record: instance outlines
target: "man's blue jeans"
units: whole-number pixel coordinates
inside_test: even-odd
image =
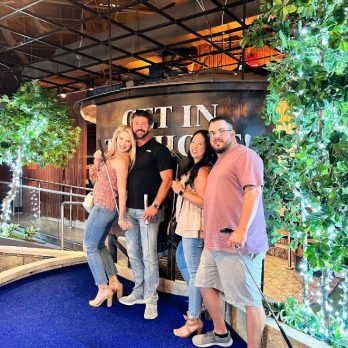
[[[198,318],[201,312],[202,298],[201,294],[200,289],[195,286],[195,279],[204,245],[203,239],[199,238],[189,238],[183,237],[182,240],[183,249],[189,275],[189,307],[187,313],[189,317]]]
[[[158,210],[157,218],[151,219],[147,225],[143,218],[144,210],[138,209],[128,208],[126,216],[129,227],[125,234],[127,243],[127,250],[129,259],[134,277],[135,287],[134,285],[133,291],[139,298],[143,298],[146,303],[151,303],[156,304],[158,300],[157,288],[159,284],[159,272],[157,252],[157,238],[159,226],[163,218],[164,214],[162,210]]]
[[[92,209],[88,218],[84,234],[84,242],[86,249],[88,263],[95,281],[95,285],[107,284],[109,276],[116,275],[117,271],[113,260],[108,250],[105,245],[105,241],[112,225],[117,215],[116,211],[112,211],[96,206],[95,205]]]

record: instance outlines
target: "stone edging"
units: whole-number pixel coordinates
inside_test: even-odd
[[[38,248],[17,247],[9,246],[0,246],[0,254],[19,256],[38,256],[47,257],[44,259],[19,266],[0,272],[0,286],[4,285],[35,274],[60,268],[85,263],[87,258],[83,252],[77,252],[54,250]]]

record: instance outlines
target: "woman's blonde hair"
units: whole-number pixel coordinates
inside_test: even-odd
[[[126,132],[130,136],[131,142],[131,147],[127,154],[129,154],[131,163],[130,168],[134,165],[136,153],[136,143],[133,132],[131,127],[127,125],[120,125],[115,131],[112,138],[112,142],[110,150],[105,154],[106,159],[108,160],[118,155],[117,146],[117,139],[122,132]]]

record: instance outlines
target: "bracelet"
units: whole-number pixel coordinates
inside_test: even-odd
[[[185,192],[184,190],[180,190],[178,194],[183,197]]]
[[[154,202],[153,201],[152,205],[154,208],[158,210],[160,207],[159,205]]]

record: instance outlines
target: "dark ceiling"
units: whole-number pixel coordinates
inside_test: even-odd
[[[180,0],[139,1],[115,0],[21,0],[17,1],[1,0],[0,8],[0,93],[7,93],[24,81],[35,78],[40,80],[45,87],[58,89],[62,91],[70,91],[133,81],[137,83],[162,78],[190,74],[216,68],[232,71],[243,71],[250,67],[246,54],[254,61],[263,57],[240,48],[240,40],[247,25],[257,13],[258,1],[244,0]]]

